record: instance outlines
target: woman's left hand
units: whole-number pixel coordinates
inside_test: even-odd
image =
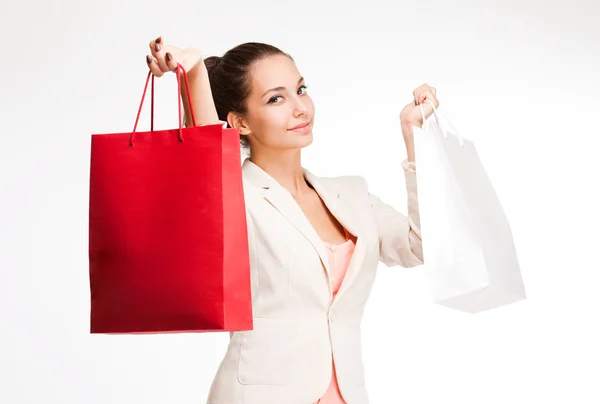
[[[403,108],[400,114],[400,118],[401,124],[406,124],[421,127],[423,122],[419,104],[424,103],[423,107],[426,119],[433,113],[433,106],[424,100],[431,100],[437,109],[439,102],[436,97],[436,89],[427,84],[423,84],[413,91],[414,100]]]

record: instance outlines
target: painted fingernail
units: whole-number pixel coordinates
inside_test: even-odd
[[[155,41],[157,44],[160,43],[161,43],[162,38],[160,35]]]
[[[158,52],[160,51],[161,47],[159,44],[156,44],[155,47],[155,51]]]
[[[151,64],[152,60],[152,59],[148,54],[146,57],[147,64]]]
[[[172,57],[170,53],[167,52],[165,55],[165,57],[167,61],[171,61]]]

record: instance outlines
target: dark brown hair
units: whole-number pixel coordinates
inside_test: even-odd
[[[222,57],[213,56],[203,59],[207,69],[214,102],[219,120],[227,121],[227,115],[230,111],[243,116],[247,112],[247,98],[251,91],[251,77],[250,72],[253,64],[260,60],[273,55],[283,55],[288,57],[293,61],[291,56],[274,46],[264,43],[248,42],[239,45],[226,52]],[[246,136],[240,135],[240,145],[246,152],[250,153],[250,144]]]

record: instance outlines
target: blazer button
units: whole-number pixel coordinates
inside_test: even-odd
[[[335,318],[335,313],[333,312],[331,312],[329,318],[331,322],[334,322],[336,317]]]

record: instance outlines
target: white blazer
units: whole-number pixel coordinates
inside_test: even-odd
[[[247,158],[242,166],[248,228],[254,330],[231,332],[228,348],[211,385],[207,404],[312,404],[324,394],[331,380],[333,354],[340,391],[347,404],[365,404],[369,402],[365,382],[361,346],[361,321],[365,305],[374,281],[379,260],[387,266],[413,267],[423,263],[417,200],[416,175],[413,162],[403,161],[408,197],[408,218],[369,192],[365,179],[359,176],[319,177],[303,168],[305,178],[312,185],[332,214],[357,240],[354,253],[339,291],[332,303],[332,287],[326,247],[290,193],[272,177]]]

